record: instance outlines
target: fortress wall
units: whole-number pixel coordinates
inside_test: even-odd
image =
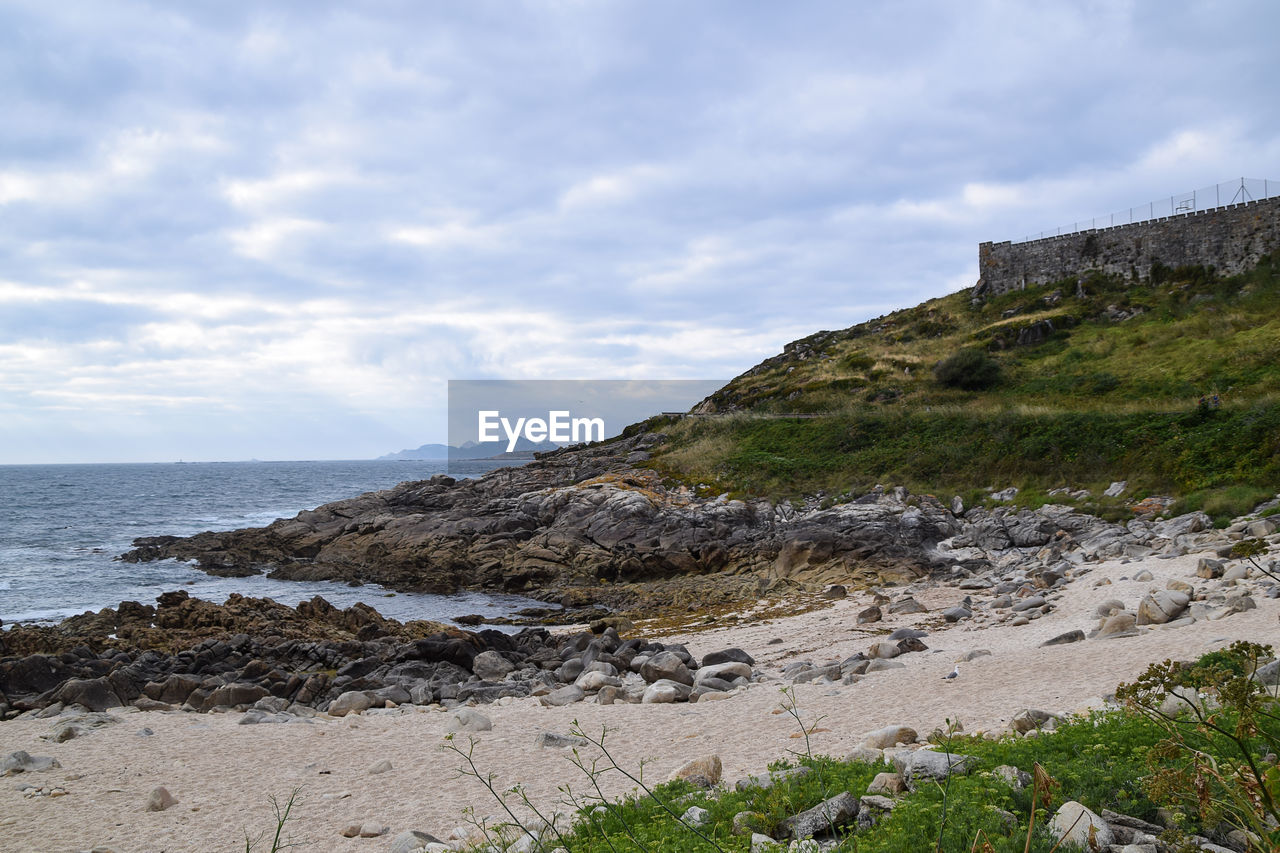
[[[1047,283],[1090,270],[1146,278],[1154,260],[1170,267],[1189,265],[1213,266],[1220,274],[1235,274],[1253,267],[1261,256],[1280,247],[1280,197],[1226,207],[1015,244],[986,242],[979,245],[980,280],[974,294],[987,297],[1032,285]]]

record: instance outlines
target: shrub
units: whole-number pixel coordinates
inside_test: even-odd
[[[989,388],[997,384],[1000,379],[1000,364],[980,348],[964,348],[938,363],[934,369],[935,378],[943,385],[967,390],[979,390]]]

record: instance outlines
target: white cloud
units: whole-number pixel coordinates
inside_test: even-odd
[[[433,440],[446,377],[732,376],[816,328],[836,328],[973,282],[977,241],[1020,236],[1239,174],[1269,178],[1280,157],[1280,118],[1265,109],[1280,63],[1267,36],[1280,21],[1276,8],[1170,9],[1162,4],[1071,1],[1049,7],[992,2],[861,5],[823,0],[788,9],[713,0],[705,4],[478,3],[369,10],[357,6],[179,7],[142,2],[124,8],[11,3],[0,10],[0,32],[22,32],[0,92],[0,411],[0,446],[33,449],[87,421],[102,426],[88,449],[119,448],[116,459],[161,447],[188,458],[267,456],[254,442],[311,456],[342,456]]]

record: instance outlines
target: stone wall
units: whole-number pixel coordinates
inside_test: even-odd
[[[1261,256],[1280,247],[1280,197],[1180,215],[1131,224],[1090,230],[1016,244],[984,242],[979,245],[980,278],[974,296],[996,295],[1031,285],[1048,283],[1091,270],[1145,279],[1156,260],[1170,267],[1193,265],[1213,266],[1221,274],[1235,274],[1253,267]]]

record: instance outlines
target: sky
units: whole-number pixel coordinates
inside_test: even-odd
[[[445,438],[447,379],[729,379],[807,333],[846,326],[975,284],[978,242],[1013,238],[1237,176],[1280,179],[1280,112],[1274,108],[1280,4],[1259,2],[767,2],[748,0],[457,0],[453,2],[164,2],[0,0],[0,463],[367,458]]]

